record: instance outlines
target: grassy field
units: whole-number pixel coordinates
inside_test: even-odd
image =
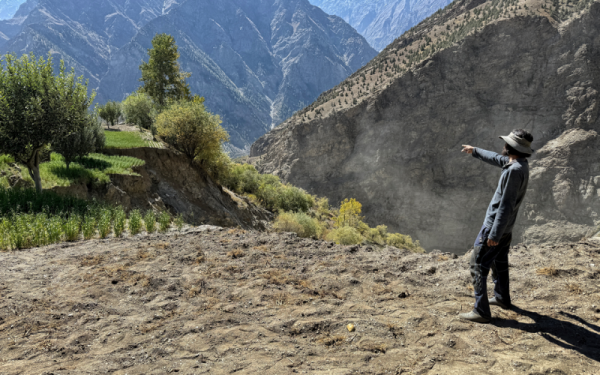
[[[137,175],[132,168],[137,166],[141,166],[145,163],[143,160],[126,156],[110,156],[102,154],[91,154],[76,161],[71,163],[70,167],[68,170],[64,159],[60,154],[53,153],[51,156],[51,161],[40,164],[40,173],[42,180],[42,184],[44,188],[50,188],[56,186],[68,186],[74,183],[106,183],[110,181],[109,174]],[[24,180],[32,182],[27,168],[23,166],[14,166],[12,157],[5,155],[0,155],[0,173],[4,172],[5,176],[0,178],[0,186],[9,187],[9,175],[20,175]]]
[[[120,149],[125,148],[134,148],[145,147],[162,148],[162,145],[158,142],[153,141],[144,139],[143,134],[138,132],[116,131],[105,131],[106,138],[106,142],[105,147],[110,149],[111,148],[116,148]]]

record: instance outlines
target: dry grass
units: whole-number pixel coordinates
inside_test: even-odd
[[[82,267],[94,266],[99,264],[103,262],[105,260],[104,256],[100,255],[94,255],[96,256],[88,255],[80,263]]]
[[[549,266],[551,267],[546,267],[536,270],[536,274],[540,275],[551,276],[558,276],[558,270],[553,266]]]
[[[386,353],[387,349],[387,347],[384,343],[380,343],[368,341],[367,342],[361,343],[359,346],[361,349],[373,352],[374,353]]]
[[[581,294],[583,291],[579,285],[580,284],[572,283],[568,283],[566,286],[570,293],[577,295]]]
[[[339,336],[330,336],[317,340],[318,343],[327,346],[335,346],[340,345],[344,343],[347,337],[342,335],[337,335]]]
[[[239,249],[235,249],[227,253],[227,256],[233,258],[231,259],[236,259],[241,258],[245,256],[245,252],[243,250]]]

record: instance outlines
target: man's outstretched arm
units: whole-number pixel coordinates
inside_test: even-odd
[[[485,150],[468,145],[463,145],[462,151],[475,157],[491,165],[499,167],[503,167],[510,162],[509,157],[503,156],[497,153],[490,151]]]

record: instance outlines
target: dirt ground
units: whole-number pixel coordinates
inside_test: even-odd
[[[467,257],[438,252],[420,255],[393,248],[344,247],[325,242],[298,238],[291,234],[272,234],[204,226],[188,232],[64,244],[18,252],[0,253],[0,374],[201,374],[205,373],[276,374],[300,373],[317,374],[596,374],[600,373],[600,241],[594,239],[576,243],[542,247],[518,246],[511,251],[511,273],[515,311],[493,309],[494,323],[481,325],[458,321],[457,314],[473,308]],[[350,333],[346,325],[353,324],[356,329]]]

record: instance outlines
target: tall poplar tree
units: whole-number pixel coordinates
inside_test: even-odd
[[[167,103],[169,99],[178,100],[185,99],[189,100],[191,96],[189,87],[185,80],[192,74],[180,71],[180,67],[178,62],[179,54],[175,39],[170,35],[162,33],[155,36],[152,41],[153,48],[148,49],[149,61],[141,63],[140,68],[143,77],[139,80],[143,82],[140,91],[149,95],[160,108],[164,107]]]

